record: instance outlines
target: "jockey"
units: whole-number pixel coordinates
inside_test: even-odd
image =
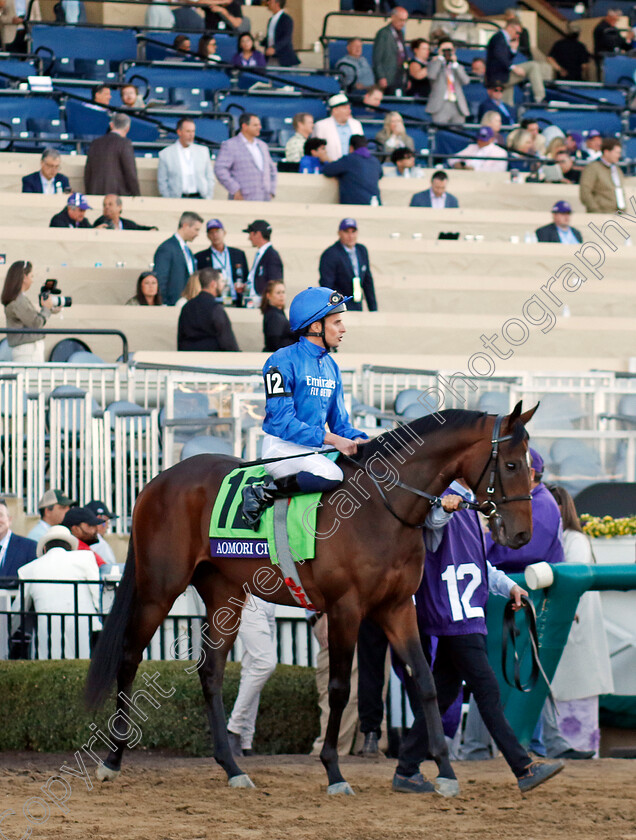
[[[355,455],[358,443],[367,439],[367,435],[354,429],[344,405],[343,389],[339,368],[329,354],[338,347],[346,330],[341,317],[348,299],[326,287],[311,287],[296,295],[290,307],[290,326],[300,339],[295,344],[279,349],[266,362],[263,369],[266,395],[266,414],[263,424],[265,435],[262,448],[262,458],[283,457],[288,459],[268,464],[266,468],[272,479],[263,483],[247,485],[243,492],[243,517],[250,527],[257,531],[262,512],[278,498],[286,498],[300,493],[325,492],[338,486],[344,477],[341,468],[328,458],[318,453],[325,448],[334,448],[347,455]]]

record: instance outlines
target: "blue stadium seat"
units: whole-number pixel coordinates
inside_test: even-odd
[[[469,67],[475,58],[480,58],[486,61],[486,49],[474,47],[473,48],[465,47],[457,47],[456,53],[459,63],[466,65]]]
[[[427,152],[430,144],[428,132],[424,129],[418,128],[407,124],[406,129],[407,133],[413,140],[416,154],[426,151]]]
[[[278,73],[277,69],[273,69],[273,73],[279,75],[281,82],[274,79],[271,80],[273,87],[293,86],[297,88],[301,93],[308,88],[314,91],[320,92],[330,95],[340,92],[341,86],[339,79],[333,76],[315,73],[316,74],[284,73]]]
[[[636,137],[629,137],[623,144],[623,153],[624,157],[632,159],[636,159]]]
[[[32,47],[35,52],[39,47],[46,47],[56,55],[57,63],[61,63],[63,58],[68,59],[68,63],[62,64],[63,72],[74,73],[73,63],[76,58],[85,59],[92,59],[97,56],[110,62],[110,69],[117,70],[120,62],[126,60],[134,60],[137,55],[136,35],[133,29],[86,28],[71,26],[55,26],[43,24],[32,24],[31,29]]]
[[[125,81],[132,81],[140,87],[155,87],[160,86],[168,90],[172,88],[199,88],[205,91],[213,91],[230,88],[230,77],[222,71],[203,68],[197,69],[190,67],[182,68],[174,67],[166,68],[159,65],[135,65],[127,69],[125,76]]]
[[[615,105],[622,108],[626,108],[626,97],[627,91],[599,86],[600,87],[577,86],[573,84],[566,87],[558,86],[548,86],[547,99],[552,100],[586,104],[592,104],[590,100],[595,100],[602,104]]]
[[[65,125],[62,120],[58,119],[39,118],[29,117],[26,121],[27,130],[35,135],[51,137],[60,137],[67,134]]]
[[[498,15],[504,12],[510,5],[506,0],[476,0],[474,4],[482,13],[484,15]]]
[[[205,98],[205,91],[200,88],[187,88],[179,87],[169,89],[169,101],[171,105],[183,106],[189,109],[196,110],[200,110],[210,107],[208,102]]]
[[[521,115],[525,119],[540,119],[543,123],[547,122],[556,125],[565,132],[572,130],[582,132],[597,129],[602,135],[607,136],[618,134],[622,128],[621,118],[618,113],[606,111],[580,110],[567,110],[530,108]]]
[[[634,74],[636,71],[636,58],[621,55],[604,57],[602,69],[603,80],[605,84],[621,84],[631,86],[634,81]]]
[[[234,113],[242,111],[249,111],[262,118],[269,116],[290,117],[299,112],[307,112],[312,114],[315,119],[321,119],[327,116],[327,111],[324,101],[319,98],[304,97],[292,95],[282,95],[276,96],[269,94],[229,94],[225,96],[219,94],[219,108],[223,111],[230,111]]]
[[[11,83],[11,79],[2,76],[1,74],[6,74],[14,77],[23,79],[30,75],[37,75],[37,71],[34,62],[30,61],[23,61],[12,59],[0,60],[0,87],[9,87]]]
[[[115,81],[117,77],[115,72],[111,70],[109,62],[103,58],[93,59],[76,58],[74,61],[74,75],[81,78],[103,81]]]
[[[442,129],[436,131],[433,136],[432,147],[433,152],[446,155],[456,154],[472,142],[474,138],[471,136],[467,136],[467,131],[464,129],[461,134],[453,132],[449,130]]]
[[[172,45],[176,36],[181,33],[174,30],[168,31],[149,31],[140,33],[141,37],[145,37],[166,45],[166,47],[161,46],[158,44],[145,42],[145,55],[147,61],[159,61],[171,58],[175,56],[174,50],[167,49],[167,47]],[[201,36],[193,33],[188,33],[187,37],[190,39],[192,51],[196,51],[198,47],[199,41]]]
[[[228,139],[231,135],[230,125],[227,121],[204,118],[196,120],[196,126],[197,138],[220,144],[222,142]]]
[[[78,137],[95,137],[103,135],[108,131],[109,121],[109,116],[107,111],[97,106],[86,104],[69,99],[66,104],[66,122],[69,133]]]

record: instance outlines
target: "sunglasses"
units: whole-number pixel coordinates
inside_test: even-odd
[[[491,89],[495,92],[504,92],[504,88],[502,87],[495,87]]]

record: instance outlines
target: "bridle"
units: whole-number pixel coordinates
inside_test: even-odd
[[[501,427],[506,415],[498,415],[495,420],[491,441],[491,453],[475,485],[478,488],[489,467],[490,471],[486,493],[486,499],[481,503],[465,501],[460,504],[461,508],[476,510],[481,512],[489,519],[496,514],[499,505],[520,501],[531,501],[531,495],[508,496],[502,495],[500,499],[495,499],[495,483],[498,475],[499,445],[511,439],[512,435],[501,436]],[[377,479],[367,471],[368,476],[371,480],[379,494],[385,508],[404,526],[413,529],[421,529],[425,527],[425,522],[413,524],[403,519],[394,509]],[[433,506],[441,506],[443,498],[422,491],[397,479],[393,485],[431,502]],[[359,462],[347,455],[341,455],[344,459],[359,467]]]

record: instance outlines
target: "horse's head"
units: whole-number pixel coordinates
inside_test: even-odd
[[[536,412],[538,405],[522,414],[522,405],[520,401],[509,416],[494,419],[488,427],[490,434],[471,454],[470,463],[465,465],[464,475],[488,519],[489,528],[496,543],[512,548],[519,548],[529,542],[532,535],[531,485],[526,424]]]

